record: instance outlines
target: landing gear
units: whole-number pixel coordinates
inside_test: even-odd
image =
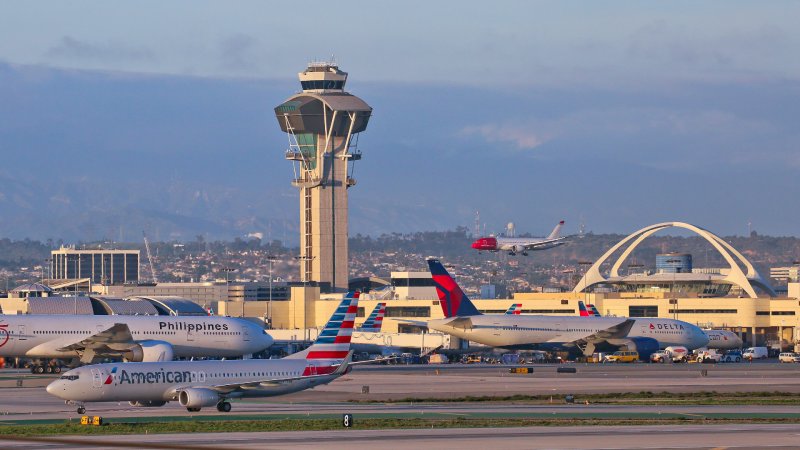
[[[231,411],[231,404],[228,402],[223,401],[217,404],[217,410],[220,412],[224,412],[226,413]]]
[[[85,414],[86,410],[84,406],[79,406],[77,409],[77,413],[81,415]]]
[[[188,407],[186,408],[188,412],[198,412],[202,409],[200,408]]]
[[[528,256],[528,253],[526,252],[522,252],[523,257],[524,256]]]
[[[36,374],[56,374],[61,373],[61,366],[52,366],[48,365],[44,366],[40,365],[35,365],[31,367],[31,373]]]

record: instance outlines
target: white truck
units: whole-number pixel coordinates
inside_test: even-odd
[[[723,356],[722,354],[713,349],[700,350],[702,351],[697,352],[697,359],[696,359],[698,363],[711,362],[715,363],[720,362]]]
[[[752,347],[745,350],[742,355],[743,358],[748,360],[761,359],[766,359],[768,356],[768,349],[765,347]]]

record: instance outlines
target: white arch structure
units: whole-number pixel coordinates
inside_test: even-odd
[[[609,278],[620,278],[619,269],[632,252],[646,239],[653,234],[661,230],[673,227],[687,229],[702,237],[717,250],[730,266],[730,271],[721,280],[738,286],[752,298],[756,298],[755,286],[774,296],[776,295],[771,286],[767,283],[753,266],[742,254],[721,238],[707,230],[687,223],[679,222],[664,222],[643,228],[629,235],[611,248],[588,269],[586,273],[574,289],[573,293],[579,293],[594,285],[609,282]],[[609,277],[604,277],[600,272],[600,266],[604,263],[618,250],[630,242],[631,242],[612,266]],[[739,262],[747,269],[746,273],[741,269]]]

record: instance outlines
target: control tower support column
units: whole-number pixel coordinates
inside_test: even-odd
[[[289,145],[285,158],[293,162],[294,176],[292,184],[300,190],[300,280],[318,282],[322,291],[345,291],[348,285],[348,201],[347,188],[356,185],[352,175],[352,165],[362,157],[357,147],[358,134],[366,129],[372,110],[363,100],[344,91],[347,74],[339,69],[335,63],[310,63],[308,68],[299,74],[302,92],[291,97],[274,109],[281,130],[287,133]]]

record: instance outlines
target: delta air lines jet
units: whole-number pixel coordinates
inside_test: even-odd
[[[494,314],[481,314],[438,260],[429,258],[428,263],[445,318],[427,321],[428,328],[492,347],[548,349],[579,349],[588,355],[604,347],[618,348],[625,347],[629,350],[636,350],[642,358],[647,358],[660,348],[671,346],[684,346],[693,350],[707,344],[708,338],[699,327],[679,320],[652,318],[597,317]]]
[[[229,399],[274,396],[292,393],[329,383],[345,373],[351,360],[350,341],[357,310],[358,293],[349,293],[344,298],[315,342],[307,349],[279,360],[175,361],[166,362],[102,364],[86,366],[71,370],[47,386],[47,392],[63,399],[69,404],[78,405],[78,414],[85,414],[85,403],[127,401],[134,406],[157,407],[176,400],[190,412],[200,411],[204,407],[216,406],[219,412],[229,412],[232,408]]]

